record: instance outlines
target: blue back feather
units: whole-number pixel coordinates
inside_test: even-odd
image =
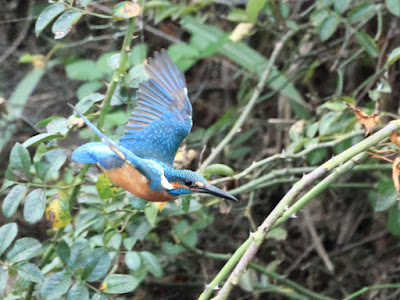
[[[140,84],[137,92],[138,102],[125,128],[125,135],[120,139],[120,144],[131,151],[136,155],[143,158],[152,158],[171,166],[179,146],[183,140],[189,133],[192,125],[192,107],[187,95],[186,83],[183,75],[177,68],[168,55],[165,49],[160,52],[156,52],[153,58],[149,58],[149,63],[145,65],[145,70],[150,79]]]

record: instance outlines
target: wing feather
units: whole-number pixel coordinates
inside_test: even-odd
[[[187,136],[191,129],[192,107],[187,95],[187,90],[184,76],[178,69],[169,56],[166,50],[162,50],[154,54],[154,58],[149,58],[148,63],[144,66],[149,79],[144,82],[139,84],[139,89],[136,94],[138,102],[125,128],[125,133],[120,142],[121,145],[130,150],[136,155],[143,158],[153,158],[168,164],[172,164],[174,158],[177,150],[183,139]]]

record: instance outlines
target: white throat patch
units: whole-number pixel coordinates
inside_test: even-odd
[[[167,190],[171,190],[174,189],[174,188],[171,183],[167,180],[164,174],[164,171],[162,171],[161,178],[161,184],[163,188]]]

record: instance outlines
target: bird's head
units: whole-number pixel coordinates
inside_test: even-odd
[[[234,201],[238,201],[235,197],[224,191],[208,183],[206,179],[201,175],[197,173],[190,170],[174,170],[173,174],[168,174],[166,171],[165,175],[166,179],[171,183],[172,189],[168,189],[168,193],[172,196],[176,197],[187,194],[196,193],[204,193],[209,194],[229,200]]]

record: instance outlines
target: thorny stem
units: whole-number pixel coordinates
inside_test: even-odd
[[[132,18],[126,32],[122,46],[120,54],[120,59],[116,70],[113,75],[102,104],[102,107],[98,121],[97,126],[100,130],[103,128],[105,116],[109,110],[110,102],[119,81],[126,69],[131,42],[132,41],[135,27],[135,18]]]
[[[269,270],[265,267],[261,265],[252,262],[249,265],[249,267],[272,278],[274,278],[278,284],[284,285],[296,291],[305,296],[309,296],[311,299],[326,300],[335,300],[332,298],[323,296],[308,289],[281,275],[275,272]],[[185,248],[191,251],[197,255],[217,260],[221,260],[228,261],[232,256],[231,254],[227,254],[217,253],[206,251],[193,247],[181,241],[180,240],[181,245]]]
[[[239,130],[246,120],[260,96],[263,89],[266,84],[271,73],[276,59],[283,47],[287,40],[295,34],[299,30],[297,29],[295,30],[291,30],[285,34],[281,40],[276,44],[270,58],[269,62],[258,83],[253,93],[251,98],[237,121],[229,132],[223,140],[219,143],[217,147],[212,150],[210,154],[201,165],[199,169],[202,170],[212,162],[223,149],[230,141]]]
[[[234,285],[236,285],[252,259],[254,258],[267,233],[276,223],[279,217],[283,215],[286,208],[295,197],[311,184],[327,173],[335,169],[333,180],[346,171],[346,167],[352,167],[351,163],[345,164],[350,160],[356,156],[360,159],[364,154],[358,155],[382,141],[395,131],[399,130],[400,126],[400,120],[396,120],[391,122],[382,129],[364,140],[329,160],[297,182],[286,194],[258,228],[258,230],[250,236],[234,254],[200,296],[201,300],[209,299],[215,287],[225,278],[235,265],[236,266],[215,299],[226,299]],[[333,179],[329,175],[327,181],[321,181],[315,188],[311,190],[306,202],[301,202],[304,204],[316,196],[316,191],[320,192],[328,186],[326,182]],[[338,168],[342,163],[344,166]]]

